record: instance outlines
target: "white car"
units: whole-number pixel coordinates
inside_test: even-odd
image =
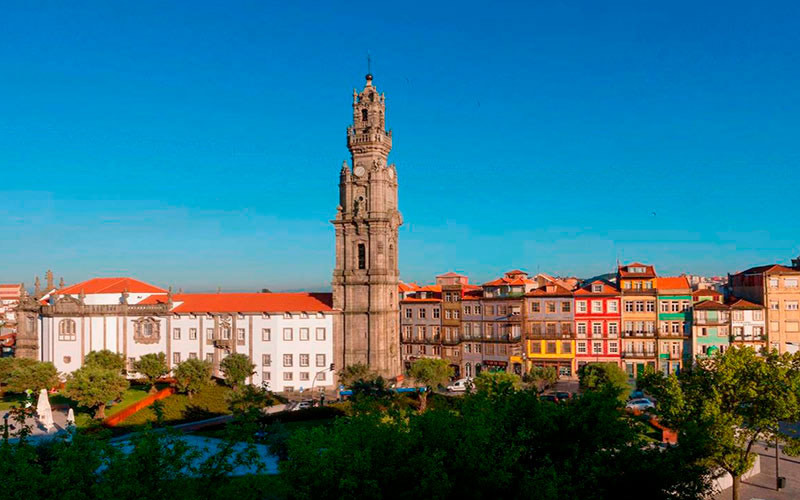
[[[472,378],[463,378],[454,381],[446,387],[449,392],[466,392],[468,385],[472,385]]]
[[[290,411],[298,411],[311,408],[313,407],[313,403],[312,401],[304,400],[306,401],[301,401],[297,403],[292,407]]]
[[[643,411],[655,408],[655,404],[648,398],[637,398],[629,401],[626,405],[626,409],[630,410],[634,410]]]

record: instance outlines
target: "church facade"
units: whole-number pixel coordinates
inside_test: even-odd
[[[398,291],[398,227],[403,223],[398,209],[396,168],[386,162],[392,145],[392,133],[385,128],[385,95],[378,93],[369,74],[363,90],[353,92],[353,123],[347,129],[347,143],[351,156],[350,165],[345,161],[339,174],[339,202],[333,223],[335,230],[335,260],[331,293],[255,293],[179,294],[130,278],[95,278],[78,284],[49,289],[21,297],[17,331],[17,356],[53,362],[60,372],[67,374],[81,367],[88,351],[108,349],[125,357],[129,375],[135,377],[134,362],[144,354],[164,352],[170,368],[188,359],[208,360],[216,376],[221,376],[220,363],[228,354],[245,353],[256,367],[249,383],[269,385],[270,390],[288,392],[335,385],[337,369],[360,362],[388,378],[400,375]]]

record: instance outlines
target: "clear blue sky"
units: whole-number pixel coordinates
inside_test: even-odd
[[[353,87],[362,87],[367,50],[372,54],[376,85],[387,94],[387,122],[393,130],[404,225],[401,229],[400,266],[402,279],[429,282],[436,273],[457,270],[480,282],[510,268],[585,276],[611,271],[616,258],[649,262],[662,274],[685,272],[719,274],[753,265],[786,260],[800,252],[800,7],[797,2],[620,2],[522,2],[518,4],[380,2],[332,5],[312,2],[20,2],[4,3],[0,23],[0,222],[0,282],[31,281],[50,267],[70,283],[98,275],[129,275],[155,283],[194,290],[327,289],[333,263],[333,229],[339,168],[348,154],[345,144]]]

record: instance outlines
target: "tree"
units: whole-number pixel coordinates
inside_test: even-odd
[[[520,389],[522,381],[517,375],[503,371],[483,371],[475,377],[474,381],[475,387],[478,392],[492,397],[506,395]]]
[[[85,357],[83,366],[93,366],[114,371],[120,373],[122,373],[125,368],[125,361],[123,355],[115,353],[109,350],[106,349],[102,350],[89,352]]]
[[[356,382],[360,380],[368,381],[373,380],[377,377],[377,374],[370,369],[366,364],[357,363],[343,368],[338,374],[340,384],[341,384],[349,388]]]
[[[0,395],[10,381],[12,372],[17,369],[26,366],[32,365],[38,362],[34,360],[25,358],[5,357],[7,358],[0,358]]]
[[[237,414],[243,414],[254,410],[260,413],[265,408],[274,404],[275,400],[271,392],[262,387],[251,385],[246,385],[237,391],[233,391],[227,395],[227,400],[232,413]]]
[[[779,354],[775,351],[760,356],[751,348],[733,348],[709,358],[697,360],[695,366],[686,369],[677,376],[651,372],[640,379],[641,385],[658,400],[657,413],[664,424],[679,431],[679,443],[687,436],[707,436],[706,449],[708,462],[730,474],[733,478],[732,499],[738,500],[741,475],[751,468],[756,457],[751,447],[758,441],[772,442],[776,440],[787,444],[783,451],[789,452],[800,443],[779,431],[779,423],[783,421],[795,422],[800,420],[800,354]]]
[[[246,379],[254,373],[255,366],[247,355],[239,353],[234,353],[224,358],[220,364],[220,368],[224,375],[226,383],[235,390],[244,383]]]
[[[559,374],[555,367],[549,366],[551,367],[532,367],[530,371],[523,377],[523,382],[531,384],[536,389],[537,393],[541,393],[555,385],[559,378]]]
[[[145,378],[150,385],[150,394],[157,392],[155,381],[169,373],[166,361],[166,355],[162,352],[156,353],[146,354],[140,357],[140,359],[134,363],[134,370]]]
[[[65,395],[82,405],[95,410],[95,419],[105,419],[105,409],[107,402],[120,398],[130,385],[127,379],[119,373],[112,370],[90,365],[81,368],[75,371],[68,377],[65,390]]]
[[[616,363],[589,363],[580,367],[578,371],[579,381],[579,385],[582,391],[597,391],[606,386],[611,387],[616,394],[616,397],[622,402],[626,401],[630,388],[627,381],[628,377],[625,371],[620,368]]]
[[[173,372],[176,380],[176,385],[179,391],[187,394],[190,399],[193,395],[211,382],[211,364],[206,361],[195,359],[189,359],[176,366]]]
[[[448,365],[447,361],[442,359],[426,358],[422,358],[415,361],[411,366],[407,374],[418,383],[422,384],[425,390],[419,393],[420,402],[419,411],[424,412],[427,406],[427,398],[430,391],[436,388],[440,385],[446,384],[453,375],[453,368]]]
[[[9,376],[7,390],[16,393],[22,393],[29,389],[36,393],[40,392],[43,389],[50,389],[58,385],[60,381],[57,370],[52,362],[36,362],[32,363],[22,363],[14,369]]]

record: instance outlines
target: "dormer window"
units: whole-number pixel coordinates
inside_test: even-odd
[[[601,293],[603,288],[601,284],[595,284],[593,285],[592,286],[592,292],[595,293]]]
[[[292,314],[288,312],[286,313],[284,313],[284,319],[292,319]]]

